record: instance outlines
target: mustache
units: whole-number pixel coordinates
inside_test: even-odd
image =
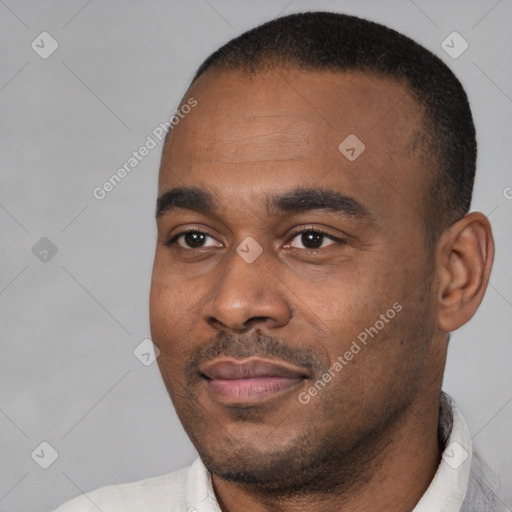
[[[215,336],[194,350],[191,355],[185,367],[186,384],[190,384],[198,378],[200,366],[221,356],[240,358],[255,356],[263,358],[275,358],[315,372],[320,372],[329,367],[329,361],[313,350],[305,347],[296,347],[290,342],[274,336],[264,335],[259,332],[254,332],[239,336],[223,331],[218,331]]]

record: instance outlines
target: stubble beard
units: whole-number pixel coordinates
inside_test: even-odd
[[[263,497],[297,498],[314,495],[322,496],[337,495],[341,496],[352,493],[365,484],[382,465],[384,458],[383,449],[391,444],[395,427],[414,400],[415,392],[403,395],[401,403],[390,403],[373,422],[357,422],[353,425],[339,425],[339,429],[331,427],[335,420],[331,401],[327,399],[318,413],[328,420],[331,428],[323,429],[308,419],[297,429],[304,433],[290,440],[285,422],[268,436],[263,451],[259,443],[252,444],[243,435],[238,439],[216,439],[208,435],[204,420],[191,421],[189,416],[184,423],[185,427],[205,466],[215,478],[243,486],[246,490]],[[250,413],[239,411],[240,428],[244,429],[244,422],[250,420]]]
[[[289,421],[285,421],[273,431],[270,425],[265,444],[254,442],[243,432],[244,426],[253,421],[264,424],[265,418],[252,415],[250,408],[233,409],[231,417],[240,426],[241,434],[232,438],[218,425],[217,439],[213,437],[204,409],[195,397],[194,374],[197,364],[187,368],[185,376],[186,384],[177,395],[170,382],[165,382],[181,421],[203,462],[214,478],[242,486],[264,498],[273,499],[277,497],[298,499],[302,496],[313,495],[324,496],[349,494],[364,486],[384,463],[387,447],[392,444],[399,424],[407,415],[421,388],[423,376],[421,364],[416,360],[417,368],[411,367],[407,378],[400,381],[395,392],[384,389],[378,401],[378,410],[372,411],[371,418],[365,417],[360,408],[349,402],[343,405],[335,390],[324,390],[321,403],[312,414],[302,415],[302,408],[292,420],[300,420],[301,424],[293,423],[295,435],[292,441],[287,428]],[[248,339],[236,344],[230,336],[208,345],[197,361],[220,354],[235,356],[258,354],[279,357],[297,363],[309,361],[318,377],[329,367],[329,361],[324,361],[316,354],[292,350],[289,354],[285,345],[269,337]],[[417,338],[409,341],[419,350],[426,350],[431,333],[425,331],[422,322],[427,320],[427,315],[411,320],[404,332],[417,334]],[[359,408],[359,417],[347,417]],[[301,405],[297,407],[311,407],[313,404]]]

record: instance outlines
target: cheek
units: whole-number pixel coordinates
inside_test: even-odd
[[[396,299],[397,293],[392,290],[392,283],[380,279],[378,270],[369,271],[361,267],[332,272],[327,281],[320,283],[307,283],[297,287],[294,291],[294,295],[302,299],[296,303],[303,315],[315,320],[315,324],[324,326],[326,330],[336,337],[342,339],[355,333],[358,328],[363,328],[370,322],[375,322],[378,318],[380,313],[384,313],[393,303]]]
[[[158,249],[153,270],[150,294],[150,314],[151,324],[158,328],[169,328],[175,324],[178,324],[187,311],[190,310],[199,299],[197,287],[191,287],[184,282],[182,274],[171,266],[162,249]],[[171,330],[168,334],[172,334]]]
[[[312,329],[317,343],[322,345],[332,362],[346,354],[350,361],[359,360],[357,368],[366,373],[374,370],[380,373],[386,369],[380,367],[388,361],[395,370],[400,365],[400,361],[414,364],[410,359],[416,357],[410,343],[418,333],[418,319],[428,322],[423,287],[412,286],[415,275],[418,282],[419,277],[410,268],[408,273],[403,265],[391,265],[382,260],[380,265],[377,261],[362,265],[349,272],[333,272],[328,281],[308,288],[307,293],[296,288],[295,295],[303,298],[296,306],[301,310],[299,314]],[[425,342],[424,332],[418,336]],[[360,354],[357,345],[361,347]]]
[[[150,311],[150,324],[152,339],[155,344],[159,347],[162,356],[166,357],[172,352],[174,352],[179,344],[177,341],[183,338],[188,319],[187,313],[192,306],[190,299],[187,294],[183,293],[182,287],[163,285],[153,278],[150,293],[149,309]]]
[[[173,307],[173,295],[168,287],[163,287],[153,276],[153,281],[151,286],[149,306],[151,331],[154,338],[158,338],[169,328],[172,323],[172,315],[168,313],[174,310]]]
[[[162,287],[153,282],[150,293],[150,324],[152,341],[160,350],[157,362],[160,372],[166,387],[174,404],[176,398],[183,386],[183,369],[186,362],[187,355],[184,351],[185,345],[179,341],[186,338],[185,326],[188,324],[183,311],[184,304],[179,299],[179,294],[175,293],[172,288]]]

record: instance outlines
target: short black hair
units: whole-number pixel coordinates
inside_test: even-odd
[[[306,12],[281,17],[254,28],[231,40],[208,57],[197,70],[192,83],[209,70],[222,71],[238,70],[251,74],[282,67],[289,67],[309,71],[359,71],[373,73],[405,82],[413,96],[423,108],[423,134],[428,157],[434,163],[435,174],[425,195],[427,238],[428,242],[435,242],[443,230],[465,215],[470,209],[476,164],[477,149],[475,129],[467,96],[460,82],[449,68],[435,55],[411,39],[396,31],[380,24],[350,15],[327,12]]]

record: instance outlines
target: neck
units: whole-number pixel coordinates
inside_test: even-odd
[[[277,511],[282,512],[322,512],[326,511],[361,512],[380,510],[378,512],[396,512],[398,502],[402,512],[411,512],[428,487],[434,476],[440,461],[440,449],[438,439],[438,426],[440,385],[422,390],[411,405],[375,442],[372,446],[366,445],[358,447],[350,458],[349,465],[366,459],[365,470],[350,486],[340,484],[322,492],[306,492],[300,495],[288,496],[277,496],[261,490],[225,481],[213,475],[213,482],[219,503],[224,512],[240,512],[248,510],[255,512]],[[348,461],[344,459],[340,464],[346,465]]]

